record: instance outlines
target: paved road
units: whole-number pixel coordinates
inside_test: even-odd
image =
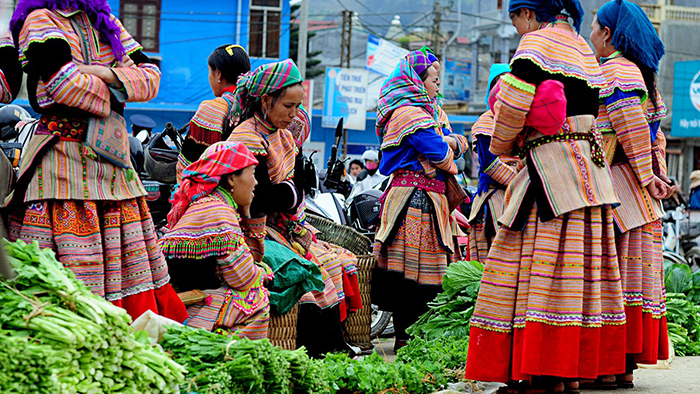
[[[591,394],[676,394],[684,393],[693,394],[700,394],[700,357],[676,357],[671,364],[669,369],[649,369],[641,368],[635,372],[635,387],[632,389],[603,391],[599,390],[583,390],[582,393]],[[384,339],[380,341],[375,340],[375,351],[391,362],[395,359],[393,349],[394,339]],[[487,394],[493,393],[494,389],[490,389],[482,393]],[[488,385],[490,388],[494,385]]]

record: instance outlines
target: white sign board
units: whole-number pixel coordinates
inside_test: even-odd
[[[361,69],[352,69],[331,67],[327,67],[324,100],[324,106],[322,116],[322,127],[327,128],[335,128],[340,118],[344,118],[344,129],[365,130],[366,126],[366,101],[368,81],[368,74],[367,70]]]
[[[369,35],[367,45],[367,49],[366,68],[371,71],[378,73],[384,76],[388,76],[394,70],[401,59],[407,55],[409,51],[388,41],[372,35]]]

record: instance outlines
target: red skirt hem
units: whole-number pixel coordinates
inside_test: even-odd
[[[178,322],[182,323],[189,317],[185,306],[179,298],[170,284],[167,284],[156,289],[149,290],[119,299],[111,303],[126,310],[133,320],[136,319],[148,310],[150,310],[157,314]]]
[[[554,376],[564,378],[581,378],[594,379],[600,375],[620,374],[625,372],[625,349],[618,345],[625,339],[625,325],[607,325],[597,328],[585,328],[577,326],[556,326],[535,322],[527,322],[526,328],[516,328],[513,333],[507,333],[487,330],[476,327],[471,328],[470,341],[465,376],[469,379],[507,383],[510,380],[526,380],[534,376]]]

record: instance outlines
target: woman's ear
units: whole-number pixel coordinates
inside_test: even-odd
[[[604,27],[604,42],[605,42],[609,45],[610,45],[612,38],[612,33],[609,27]]]
[[[271,106],[272,98],[271,96],[267,94],[263,94],[261,97],[262,110],[265,111],[265,110],[269,110]]]
[[[233,191],[234,187],[234,178],[233,174],[229,174],[227,175],[226,176],[226,180],[227,188],[229,191]]]

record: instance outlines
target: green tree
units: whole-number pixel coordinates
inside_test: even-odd
[[[308,43],[315,34],[316,33],[308,32],[307,48],[306,73],[306,79],[311,79],[324,73],[323,69],[319,67],[321,60],[315,58],[323,52],[321,51],[316,51],[308,52]],[[298,62],[299,23],[295,23],[291,25],[290,34],[290,58],[296,62]],[[291,5],[291,19],[294,20],[299,18],[300,4]]]

